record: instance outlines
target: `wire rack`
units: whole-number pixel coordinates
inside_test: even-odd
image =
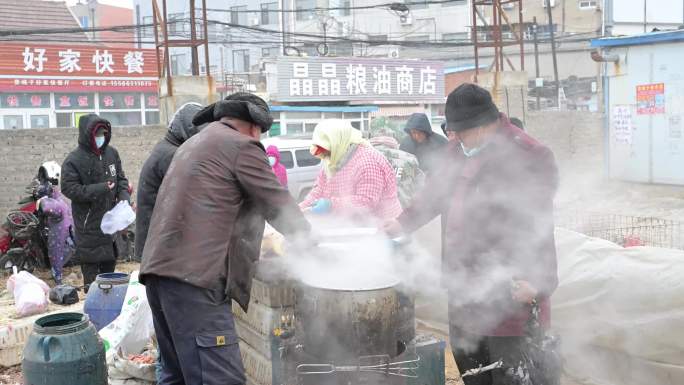
[[[652,217],[643,217],[591,212],[575,211],[577,212],[565,212],[556,216],[556,225],[594,237],[605,239],[626,247],[635,246],[648,246],[680,249],[684,249],[684,222]]]

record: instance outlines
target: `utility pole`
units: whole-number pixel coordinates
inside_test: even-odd
[[[540,76],[539,60],[538,43],[538,29],[537,20],[535,16],[533,19],[533,35],[534,45],[535,67],[536,72],[535,83],[535,87],[536,101],[537,111],[541,110],[540,99],[540,87],[536,83]]]
[[[287,55],[286,51],[287,43],[285,31],[286,30],[285,26],[286,22],[285,11],[285,0],[280,0],[279,2],[280,16],[280,30],[282,37],[282,42],[281,53],[283,56]]]
[[[558,71],[557,58],[556,49],[554,28],[553,23],[553,18],[551,4],[551,0],[545,0],[548,16],[550,37],[552,54],[553,66],[554,71],[555,91],[555,95],[556,101],[560,111],[560,87]]]
[[[195,6],[195,0],[190,0],[190,23],[191,41],[196,41],[196,29]],[[199,59],[197,46],[193,44],[191,47],[192,69],[192,75],[199,76]],[[207,76],[208,74],[208,67],[207,69]]]

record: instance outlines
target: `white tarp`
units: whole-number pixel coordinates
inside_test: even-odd
[[[560,285],[552,298],[552,327],[562,338],[567,371],[576,377],[592,383],[618,385],[684,385],[684,251],[649,247],[625,248],[605,240],[585,236],[568,230],[558,229],[556,233]]]

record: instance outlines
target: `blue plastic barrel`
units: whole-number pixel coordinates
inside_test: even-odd
[[[120,314],[128,286],[129,279],[129,275],[124,273],[107,273],[98,275],[94,283],[90,286],[84,306],[84,312],[89,316],[90,320],[95,326],[98,331],[105,327],[115,319]]]
[[[23,350],[22,371],[24,384],[31,385],[108,385],[104,346],[94,327],[88,320],[88,316],[80,313],[57,313],[37,320]]]

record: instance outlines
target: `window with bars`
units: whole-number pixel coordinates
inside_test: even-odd
[[[269,25],[278,23],[278,2],[272,2],[270,3],[265,3],[261,4],[260,25]]]
[[[231,24],[247,25],[247,6],[235,6],[230,8],[231,14]]]
[[[596,0],[580,0],[579,3],[579,9],[582,10],[591,10],[596,9],[598,5],[598,1]]]
[[[313,19],[315,16],[316,0],[295,0],[296,21],[304,21]]]

